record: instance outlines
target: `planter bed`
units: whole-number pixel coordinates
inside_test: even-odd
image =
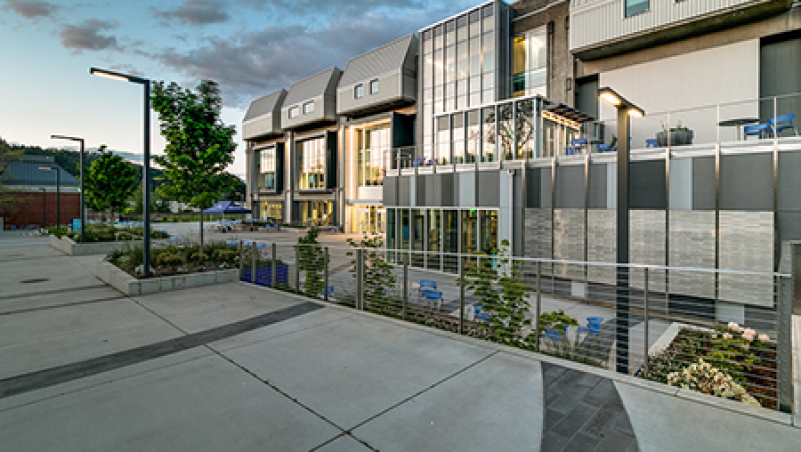
[[[95,269],[95,275],[100,279],[126,295],[135,296],[214,284],[228,283],[238,281],[239,274],[237,269],[228,269],[167,276],[160,276],[143,279],[136,278],[107,261],[99,261]]]
[[[729,328],[721,328],[717,331],[674,322],[650,349],[651,369],[648,379],[665,383],[668,372],[680,372],[691,364],[696,363],[700,358],[714,367],[729,374],[753,397],[765,408],[776,409],[777,387],[776,342],[759,340],[747,341],[742,334]]]
[[[50,245],[65,254],[72,256],[104,255],[119,249],[124,246],[143,247],[143,241],[141,240],[102,242],[78,243],[67,237],[58,238],[54,235],[50,235]],[[161,243],[154,240],[151,243]]]

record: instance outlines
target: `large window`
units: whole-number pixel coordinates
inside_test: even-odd
[[[289,118],[294,118],[299,116],[299,113],[300,111],[298,106],[294,106],[289,109],[288,114]]]
[[[299,175],[298,186],[299,190],[321,190],[326,188],[326,156],[325,139],[321,137],[298,142],[299,167],[300,171]]]
[[[547,34],[546,27],[541,27],[514,38],[513,47],[513,92],[515,97],[528,96],[538,94],[545,96],[547,87]]]
[[[371,81],[370,80],[369,89],[370,94],[377,94],[379,91],[379,81],[380,80],[376,79]]]
[[[258,175],[257,180],[259,191],[276,191],[276,152],[274,147],[258,150],[257,171]]]
[[[625,0],[625,16],[629,17],[646,12],[650,10],[650,0]]]
[[[305,103],[303,105],[303,113],[305,114],[309,114],[314,112],[314,103],[315,102],[312,101]]]
[[[280,222],[283,220],[283,202],[261,202],[260,204],[261,218],[265,220],[271,218],[276,220]]]
[[[363,92],[364,88],[362,84],[359,84],[354,87],[354,97],[355,99],[359,99],[363,97]]]
[[[378,127],[379,128],[357,130],[358,160],[358,182],[360,186],[369,186],[382,185],[385,171],[384,161],[384,157],[388,152],[390,148],[390,142],[389,125]]]
[[[302,220],[303,224],[319,226],[329,226],[333,224],[333,217],[332,213],[333,205],[332,201],[301,201]]]

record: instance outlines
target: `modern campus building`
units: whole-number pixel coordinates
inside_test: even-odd
[[[337,162],[336,180],[324,184],[333,203],[331,222],[350,232],[385,232],[387,247],[432,252],[412,264],[440,271],[456,271],[456,263],[436,254],[485,252],[507,239],[516,255],[564,260],[615,262],[616,157],[617,127],[614,109],[599,102],[598,88],[609,86],[645,110],[646,117],[631,119],[631,262],[677,266],[772,271],[778,268],[782,240],[801,239],[801,203],[798,199],[801,139],[796,136],[801,109],[801,6],[790,0],[524,0],[511,4],[495,0],[477,6],[349,61],[336,91],[336,115],[329,120],[328,133],[339,135],[326,149],[328,162]],[[727,278],[652,274],[651,288],[683,296],[727,301],[735,319],[748,315],[742,304],[758,305],[772,289],[771,281]],[[275,94],[254,101],[243,125],[252,161],[274,142],[285,142],[285,181],[302,175],[296,125],[288,125],[290,108],[302,108],[303,99],[286,97],[279,122],[253,133],[253,121],[273,121],[281,97]],[[582,293],[615,280],[613,272],[564,265],[554,269],[558,277],[580,284]],[[282,213],[285,222],[322,218],[297,211],[299,199],[285,195]],[[251,183],[254,199],[263,202],[265,194]],[[382,74],[393,74],[395,82],[388,83]],[[791,122],[770,125],[777,117]],[[261,215],[272,215],[264,204]]]

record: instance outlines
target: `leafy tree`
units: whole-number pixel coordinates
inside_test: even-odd
[[[384,311],[384,307],[392,311],[392,301],[389,295],[397,283],[397,279],[393,271],[393,266],[387,263],[385,256],[384,242],[381,236],[364,236],[359,242],[352,239],[347,240],[351,247],[363,249],[364,270],[363,275],[364,299],[372,309],[380,312]],[[353,277],[357,278],[355,272],[357,263],[355,258],[352,262]],[[348,252],[349,257],[356,253]],[[382,312],[392,314],[391,312]]]
[[[114,154],[102,148],[100,154],[86,171],[84,184],[86,205],[90,208],[97,211],[110,211],[112,217],[115,212],[120,212],[125,205],[135,189],[139,186],[138,172],[134,167],[126,162],[119,156]]]
[[[324,269],[325,263],[325,255],[322,249],[317,242],[318,230],[314,228],[310,228],[305,237],[298,237],[299,252],[299,269],[305,272],[305,278],[304,295],[311,297],[317,297],[320,292],[324,289],[324,279],[321,273]]]
[[[233,138],[236,132],[234,126],[225,125],[221,120],[222,97],[217,83],[203,79],[194,91],[182,88],[174,82],[168,85],[163,82],[155,82],[152,97],[153,108],[159,113],[161,133],[167,143],[164,154],[153,158],[163,168],[164,174],[169,181],[159,187],[159,191],[170,199],[186,203],[196,208],[203,209],[210,207],[232,188],[233,181],[223,170],[233,162],[233,154],[236,147]],[[200,219],[200,245],[203,250],[203,215]]]
[[[228,177],[232,186],[230,190],[229,190],[223,194],[223,200],[229,201],[240,202],[245,199],[246,191],[246,183],[241,179],[239,177],[229,173],[225,173],[225,177]]]
[[[6,186],[3,182],[4,175],[8,169],[8,163],[14,161],[21,161],[22,150],[12,148],[4,139],[0,138],[0,215],[14,212],[16,209],[16,204],[22,200],[15,195],[15,191]]]
[[[479,299],[479,303],[482,307],[481,311],[489,315],[490,340],[504,344],[522,348],[532,348],[534,343],[537,339],[537,332],[527,331],[532,322],[526,315],[530,309],[530,303],[526,297],[528,290],[523,277],[521,263],[512,259],[508,241],[504,240],[498,254],[498,271],[494,270],[490,264],[490,257],[483,254],[479,255],[480,264],[474,266],[469,269],[464,279],[457,281],[468,291]]]

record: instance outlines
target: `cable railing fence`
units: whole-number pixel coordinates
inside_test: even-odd
[[[786,274],[645,265],[632,265],[512,257],[502,250],[495,254],[466,254],[387,249],[376,246],[350,246],[243,241],[239,243],[241,280],[300,294],[312,298],[523,349],[534,351],[647,379],[774,409],[789,410],[792,405],[791,333],[789,323],[793,305],[792,278]],[[737,279],[759,286],[744,302],[720,290],[720,280]],[[424,262],[447,262],[448,272],[424,269]]]

